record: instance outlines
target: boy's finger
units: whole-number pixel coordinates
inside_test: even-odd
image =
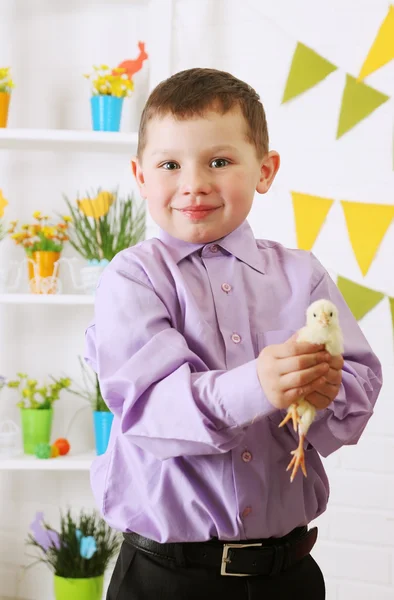
[[[329,365],[329,360],[330,356],[327,352],[323,351],[312,353],[295,356],[287,357],[279,360],[278,363],[279,374],[280,376],[297,371],[301,371],[325,362]]]
[[[275,346],[274,356],[277,358],[285,358],[293,356],[297,356],[305,354],[315,353],[319,351],[324,350],[325,346],[322,344],[312,344],[308,342],[297,342],[295,339],[294,341],[293,336],[283,344],[279,344]]]
[[[344,360],[342,356],[341,355],[339,356],[331,356],[328,362],[329,362],[331,368],[338,370],[342,370],[344,364]]]
[[[325,381],[324,375],[325,376],[329,368],[327,363],[323,363],[303,370],[293,372],[283,375],[280,379],[280,387],[283,392],[292,389],[304,388],[313,382],[323,385]]]

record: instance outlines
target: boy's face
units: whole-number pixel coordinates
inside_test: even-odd
[[[203,117],[178,120],[171,114],[153,119],[148,123],[146,144],[141,161],[133,161],[132,166],[143,198],[147,200],[150,213],[154,221],[164,230],[174,237],[191,243],[207,243],[221,238],[237,228],[246,218],[251,208],[255,191],[262,193],[267,192],[279,167],[279,155],[275,152],[271,152],[261,159],[257,157],[255,147],[247,139],[247,125],[240,108],[236,107],[223,115],[213,110],[208,111]]]

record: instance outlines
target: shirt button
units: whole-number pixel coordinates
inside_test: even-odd
[[[241,342],[241,336],[238,334],[237,333],[233,333],[231,337],[232,341],[237,344]]]
[[[223,283],[221,286],[222,290],[227,293],[231,291],[232,287],[231,285],[227,283]]]
[[[245,508],[242,513],[242,518],[245,518],[251,514],[252,510],[253,509],[249,506]]]
[[[242,454],[242,460],[246,463],[250,462],[252,459],[252,454],[248,451],[244,451]]]
[[[214,253],[217,253],[219,249],[218,245],[214,245],[216,244],[212,245],[210,248],[210,251]]]

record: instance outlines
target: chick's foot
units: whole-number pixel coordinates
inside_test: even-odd
[[[300,420],[300,418],[297,411],[297,403],[292,403],[287,410],[287,414],[286,416],[281,422],[278,427],[282,427],[291,419],[293,423],[293,427],[294,431],[297,431],[297,426]]]
[[[292,483],[300,467],[305,477],[307,477],[307,474],[305,464],[305,456],[303,444],[304,444],[305,436],[301,433],[299,440],[299,444],[297,449],[292,451],[291,453],[293,456],[286,470],[288,471],[293,468],[290,479]]]

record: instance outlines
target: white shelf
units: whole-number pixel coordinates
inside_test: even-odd
[[[33,470],[38,471],[87,471],[90,469],[93,459],[98,455],[93,451],[88,453],[73,456],[72,454],[49,459],[39,459],[32,455],[24,455],[7,458],[0,458],[0,470],[15,471]]]
[[[130,156],[136,151],[138,139],[138,134],[134,132],[127,133],[117,132],[103,132],[87,130],[30,129],[4,128],[0,130],[0,149],[13,150],[42,150],[51,151],[55,150],[128,153]]]
[[[7,293],[5,294],[0,294],[0,304],[30,304],[53,305],[94,305],[94,295],[76,294],[37,294],[23,293],[17,294]]]

